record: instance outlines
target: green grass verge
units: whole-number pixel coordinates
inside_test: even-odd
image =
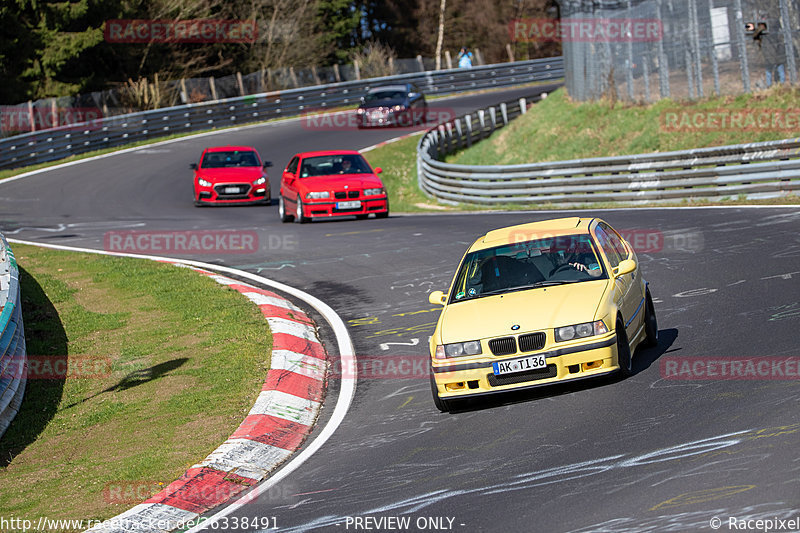
[[[253,405],[269,367],[272,339],[260,310],[240,294],[196,272],[151,261],[48,250],[29,246],[13,245],[21,273],[22,303],[28,354],[38,360],[66,358],[73,363],[93,357],[110,365],[110,372],[98,374],[79,365],[77,373],[61,380],[29,379],[23,407],[0,443],[0,516],[34,520],[40,517],[59,519],[106,519],[126,510],[167,485],[221,444],[238,426]]]
[[[527,114],[515,120],[506,128],[499,130],[487,140],[446,158],[446,162],[470,165],[502,165],[667,151],[784,139],[797,135],[798,131],[747,130],[737,127],[716,127],[703,131],[698,128],[682,128],[690,131],[676,131],[668,125],[677,125],[681,122],[669,122],[669,113],[762,110],[796,110],[800,108],[800,88],[778,86],[769,90],[747,95],[709,98],[696,102],[679,102],[669,99],[663,99],[651,105],[627,105],[605,101],[581,103],[572,103],[563,89],[556,91],[533,107]]]
[[[490,138],[445,158],[450,163],[473,165],[519,164],[541,161],[550,161],[676,150],[790,138],[793,133],[786,131],[744,131],[738,128],[719,129],[715,131],[669,132],[662,128],[662,115],[668,112],[716,111],[720,109],[745,110],[749,109],[800,110],[800,89],[783,86],[754,94],[731,97],[710,98],[692,103],[663,100],[649,106],[614,104],[608,102],[572,103],[562,89],[553,93],[507,127],[494,133]],[[413,212],[433,211],[520,210],[564,209],[560,205],[518,204],[488,205],[484,206],[443,203],[425,196],[417,187],[416,148],[420,137],[414,136],[377,148],[365,154],[372,166],[381,166],[393,211]],[[800,204],[800,196],[752,200],[737,197],[721,200],[678,201],[654,205],[662,206],[773,205]],[[581,206],[590,209],[619,207],[623,204],[607,202]]]

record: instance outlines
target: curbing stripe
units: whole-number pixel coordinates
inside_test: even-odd
[[[178,528],[199,516],[200,514],[161,504],[139,504],[131,509],[90,529],[89,531],[101,531],[105,533],[158,532],[167,532]]]
[[[312,400],[321,403],[323,398],[323,382],[315,378],[305,376],[289,370],[283,370],[271,369],[268,373],[262,390],[267,391],[272,390]]]
[[[326,360],[326,354],[322,345],[317,342],[311,342],[293,335],[281,333],[275,333],[273,330],[273,350],[284,350],[298,352],[322,360]]]
[[[213,452],[203,461],[194,467],[209,467],[226,472],[234,472],[241,476],[259,481],[267,476],[269,472],[291,455],[292,451],[268,444],[262,443],[252,439],[230,438]]]
[[[278,391],[262,391],[256,400],[255,404],[248,415],[266,414],[309,426],[313,424],[320,406],[320,402],[315,401]]]
[[[313,320],[301,311],[293,311],[283,307],[268,305],[258,305],[264,315],[272,317],[303,322],[310,325],[313,325]]]
[[[280,448],[289,451],[293,451],[299,448],[308,430],[307,426],[268,415],[249,415],[231,437],[231,439],[247,439]]]
[[[195,513],[202,513],[214,506],[221,501],[225,501],[236,495],[257,482],[255,479],[250,478],[206,467],[200,468],[191,468],[185,472],[183,476],[171,484],[162,492],[148,499],[144,503],[155,503],[169,506]]]
[[[292,351],[275,349],[272,353],[271,368],[275,370],[289,370],[298,374],[316,379],[321,381],[325,379],[326,366],[325,362],[315,357]]]
[[[292,320],[270,317],[266,317],[273,334],[285,334],[290,335],[304,339],[310,342],[319,343],[316,333],[316,330],[307,324]]]

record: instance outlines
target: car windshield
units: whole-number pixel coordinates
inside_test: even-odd
[[[406,94],[404,91],[387,90],[385,91],[380,91],[372,92],[368,93],[365,97],[365,101],[367,102],[386,101],[397,100],[405,98]]]
[[[310,157],[303,160],[299,175],[300,178],[315,176],[322,176],[344,174],[370,173],[372,172],[369,166],[362,156],[358,154],[346,154],[342,155],[334,155]]]
[[[252,151],[216,151],[214,152],[207,152],[203,158],[201,167],[206,169],[215,168],[238,167],[260,167],[256,153]]]
[[[457,274],[450,298],[450,303],[520,290],[608,278],[589,234],[576,234],[525,241],[472,252],[465,257]]]

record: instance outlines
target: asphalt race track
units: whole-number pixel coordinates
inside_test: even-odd
[[[218,523],[216,530],[245,531],[243,518],[285,531],[501,531],[574,532],[711,531],[716,516],[728,532],[730,520],[800,518],[800,384],[797,333],[800,316],[800,208],[640,209],[578,213],[599,216],[631,236],[653,295],[659,323],[659,346],[636,354],[635,376],[501,396],[490,402],[470,403],[453,414],[440,414],[432,404],[427,373],[411,371],[396,379],[372,367],[363,367],[349,415],[331,439],[292,475]],[[313,149],[366,147],[397,135],[396,131],[311,131],[296,120],[146,148],[0,184],[0,231],[10,238],[103,249],[107,231],[230,230],[256,232],[259,248],[251,253],[171,254],[159,249],[141,252],[195,259],[243,269],[305,290],[331,305],[349,325],[360,361],[426,361],[427,343],[440,311],[427,303],[428,292],[446,288],[465,249],[480,234],[492,228],[560,216],[564,213],[441,214],[281,225],[276,205],[230,208],[195,208],[190,200],[191,164],[206,145],[251,144],[276,165],[270,172],[274,200],[281,170],[294,152]],[[533,92],[520,89],[435,102],[461,112]],[[769,356],[768,365],[746,379],[720,379],[722,363]]]

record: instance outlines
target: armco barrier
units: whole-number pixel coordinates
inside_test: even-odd
[[[0,235],[0,438],[5,433],[21,406],[26,384],[26,348],[20,302],[21,298],[18,269],[15,258],[4,236]]]
[[[404,82],[413,82],[428,96],[451,94],[471,90],[504,87],[539,81],[554,81],[563,78],[563,61],[560,57],[484,66],[467,69],[457,69],[423,72],[317,86],[172,107],[104,118],[97,121],[67,126],[15,136],[0,141],[0,169],[13,168],[61,159],[73,155],[164,136],[246,124],[342,106],[354,106],[369,88],[379,85]]]
[[[699,199],[747,198],[754,199],[784,196],[800,192],[800,138],[670,152],[516,165],[492,166],[474,166],[444,163],[440,160],[446,155],[482,139],[524,112],[527,105],[525,98],[471,113],[431,129],[420,139],[417,149],[417,165],[419,186],[427,194],[443,201],[477,204],[546,204],[566,207],[587,204],[614,202],[626,204],[657,203]]]

